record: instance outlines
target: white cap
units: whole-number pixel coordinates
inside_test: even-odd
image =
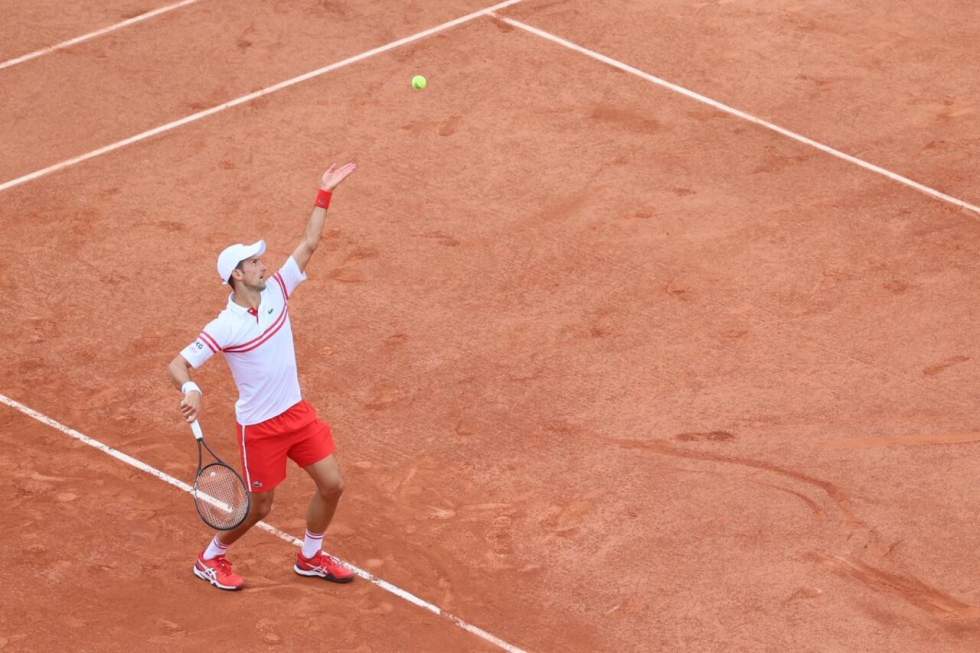
[[[239,243],[230,246],[224,249],[219,255],[217,261],[217,271],[223,283],[227,283],[233,271],[241,261],[256,256],[261,256],[266,250],[266,244],[264,240],[260,240],[250,245],[246,245]]]

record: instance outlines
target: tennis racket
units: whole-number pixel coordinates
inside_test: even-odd
[[[190,425],[198,444],[198,465],[193,491],[197,512],[205,523],[217,530],[225,531],[234,529],[242,523],[250,512],[251,495],[241,476],[232,468],[221,460],[206,444],[200,424],[196,419]],[[205,463],[204,450],[209,453],[214,462]]]

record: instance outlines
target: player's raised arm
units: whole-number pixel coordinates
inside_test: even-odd
[[[300,270],[304,271],[309,260],[319,243],[324,225],[327,209],[330,203],[332,191],[345,179],[357,169],[356,164],[351,162],[337,168],[334,164],[329,167],[322,177],[315,205],[302,240],[292,254]]]

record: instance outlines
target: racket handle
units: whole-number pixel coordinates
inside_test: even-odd
[[[190,425],[193,432],[194,436],[198,441],[203,440],[203,433],[200,425],[198,421],[194,420]]]

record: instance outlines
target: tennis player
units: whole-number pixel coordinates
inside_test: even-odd
[[[217,353],[222,352],[230,368],[240,396],[236,404],[237,434],[244,479],[254,496],[251,511],[240,527],[217,534],[198,557],[193,569],[196,576],[222,590],[239,590],[245,580],[234,572],[226,554],[230,546],[271,511],[275,489],[286,477],[286,458],[290,458],[311,476],[317,487],[308,507],[305,539],[293,568],[296,574],[342,583],[353,581],[353,573],[322,550],[323,538],[343,491],[343,479],[334,454],[335,446],[329,424],[320,419],[314,407],[302,399],[288,310],[288,299],[306,276],[305,269],[320,240],[333,190],[357,168],[355,163],[336,167],[332,165],[323,175],[314,208],[302,240],[282,267],[271,276],[262,258],[266,248],[265,242],[230,245],[219,254],[217,262],[218,275],[233,289],[226,307],[169,365],[170,376],[183,393],[179,411],[188,422],[196,420],[200,411],[203,393],[189,375]]]

